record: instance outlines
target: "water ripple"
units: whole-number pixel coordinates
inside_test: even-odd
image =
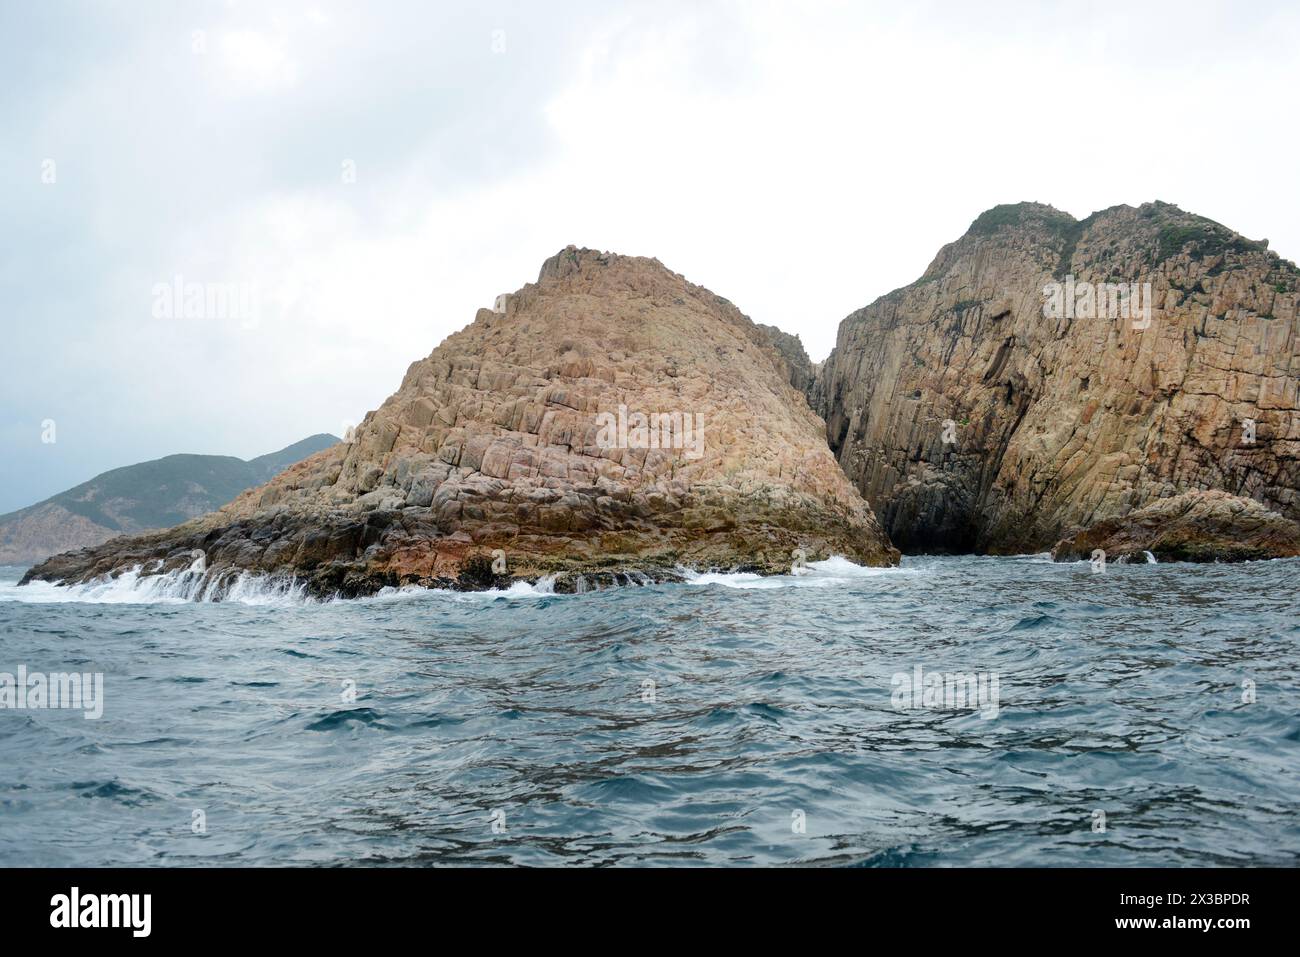
[[[825,562],[803,576],[696,575],[688,582],[558,596],[534,587],[476,596],[405,589],[357,602],[314,603],[249,582],[231,602],[188,604],[155,584],[153,601],[124,585],[70,594],[16,589],[17,571],[0,569],[0,671],[103,672],[106,705],[99,721],[72,710],[0,710],[0,864],[677,864],[818,864],[877,867],[955,865],[1223,865],[1300,863],[1300,603],[1293,592],[1298,561],[1212,566],[1130,564],[1093,574],[1088,564],[1056,565],[1039,558],[910,558],[895,572]],[[897,707],[895,678],[925,673],[998,675],[997,716],[973,707]]]

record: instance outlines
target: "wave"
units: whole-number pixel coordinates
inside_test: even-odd
[[[306,593],[305,584],[294,579],[275,578],[248,572],[235,575],[209,575],[203,568],[200,560],[187,568],[161,574],[143,574],[143,566],[137,566],[115,578],[104,578],[89,582],[64,585],[37,580],[21,587],[15,582],[0,582],[0,601],[46,604],[67,603],[115,604],[184,604],[196,602],[231,602],[249,605],[276,605],[305,604],[313,601]]]
[[[715,572],[697,572],[684,568],[679,570],[688,585],[716,585],[738,589],[767,589],[797,587],[836,587],[847,583],[881,576],[914,573],[916,569],[886,568],[858,565],[841,556],[833,556],[823,561],[811,562],[791,574],[764,576],[753,573]]]
[[[355,599],[336,598],[332,600],[360,603],[387,603],[435,596],[460,601],[471,601],[493,600],[500,598],[523,598],[568,597],[554,591],[556,576],[542,576],[536,583],[516,581],[504,589],[495,588],[477,591],[459,591],[451,589],[441,589],[410,585],[383,588],[373,595]]]
[[[38,581],[19,587],[16,582],[0,582],[0,602],[116,604],[186,604],[200,602],[219,602],[258,606],[308,605],[327,602],[390,603],[435,596],[463,602],[554,597],[578,597],[599,589],[581,589],[575,594],[560,594],[555,591],[555,576],[544,576],[535,583],[516,581],[506,588],[481,591],[458,591],[417,586],[385,587],[372,596],[354,599],[320,599],[308,594],[304,581],[249,572],[211,574],[198,559],[189,568],[158,574],[145,574],[141,565],[116,577],[69,585]],[[683,567],[677,570],[687,585],[717,585],[741,590],[795,587],[832,587],[876,576],[905,573],[902,569],[861,566],[837,555],[823,561],[810,563],[793,574],[769,576],[738,572],[700,572]],[[653,582],[644,576],[627,575],[628,585],[649,585]]]
[[[337,602],[387,603],[433,596],[443,596],[465,601],[488,599],[547,597],[555,595],[553,575],[532,583],[517,581],[507,588],[476,592],[464,592],[415,586],[385,587],[374,595],[355,599],[321,599],[307,593],[305,581],[250,572],[209,574],[198,559],[189,568],[158,574],[145,574],[141,565],[116,577],[75,584],[58,584],[37,580],[20,587],[16,581],[0,581],[0,602],[20,602],[34,604],[82,603],[87,604],[186,604],[208,602],[234,603],[252,606],[296,606]]]

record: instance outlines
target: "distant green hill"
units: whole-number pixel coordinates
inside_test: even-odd
[[[285,468],[340,441],[330,434],[317,434],[278,451],[247,461],[228,456],[180,454],[107,471],[87,482],[28,507],[0,517],[0,564],[31,564],[63,551],[98,544],[116,535],[169,527],[218,509],[247,489],[264,483]]]
[[[316,434],[276,452],[269,453],[250,460],[247,464],[261,471],[262,475],[257,484],[267,481],[288,467],[312,455],[341,441],[338,437],[328,434]]]

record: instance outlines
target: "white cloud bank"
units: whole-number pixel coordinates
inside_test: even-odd
[[[737,3],[590,5],[561,25],[524,4],[470,12],[398,6],[262,5],[193,8],[159,25],[114,20],[121,42],[49,95],[8,176],[59,154],[62,195],[32,185],[10,206],[19,219],[48,216],[51,199],[71,247],[52,236],[20,251],[36,268],[8,277],[13,309],[39,319],[6,332],[23,375],[6,386],[13,417],[0,432],[10,463],[0,477],[0,512],[111,466],[176,451],[222,451],[248,457],[358,418],[395,388],[405,368],[501,293],[533,280],[543,259],[569,243],[655,257],[763,321],[800,334],[814,360],[829,353],[841,317],[920,274],[941,245],[956,238],[979,212],[1002,201],[1042,200],[1081,216],[1110,205],[1162,199],[1219,220],[1293,258],[1300,256],[1300,199],[1288,178],[1299,135],[1292,120],[1300,21],[1289,7],[1081,4],[1058,10],[1028,6]],[[262,295],[258,324],[152,318],[148,290],[178,273],[197,281],[255,282]],[[38,445],[38,422],[62,417],[58,452]],[[44,269],[68,276],[72,288],[53,296]]]

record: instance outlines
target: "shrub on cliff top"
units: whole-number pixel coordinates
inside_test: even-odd
[[[1158,235],[1156,263],[1161,263],[1188,248],[1189,256],[1195,261],[1229,252],[1241,253],[1266,250],[1266,241],[1251,241],[1212,221],[1207,220],[1196,224],[1173,224],[1162,227]]]
[[[1075,221],[1071,215],[1034,203],[1019,203],[998,205],[984,212],[973,221],[968,232],[977,235],[990,235],[1003,226],[1021,225],[1028,217],[1037,220],[1050,228],[1062,230],[1074,227]]]

